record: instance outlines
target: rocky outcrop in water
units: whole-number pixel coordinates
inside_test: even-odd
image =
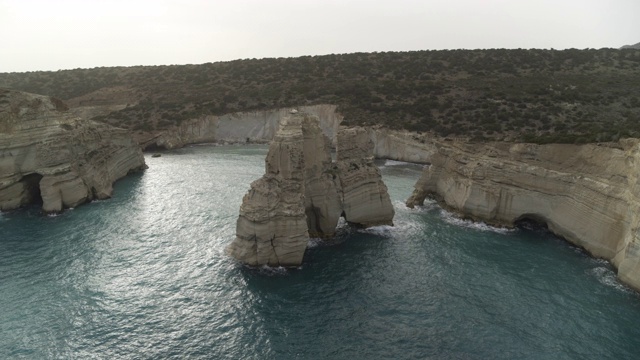
[[[349,222],[359,224],[366,227],[389,224],[394,214],[386,186],[382,181],[380,171],[373,163],[373,145],[365,128],[345,128],[338,131],[338,144],[336,162],[340,184],[340,191],[342,195],[342,207],[345,219]]]
[[[243,199],[237,224],[236,238],[226,249],[228,254],[244,263],[251,265],[293,266],[301,264],[309,237],[328,237],[334,234],[339,218],[343,215],[348,222],[366,227],[377,225],[392,225],[394,210],[379,172],[373,163],[372,145],[366,132],[361,129],[345,129],[338,133],[338,153],[336,162],[331,161],[330,142],[319,127],[317,118],[306,114],[292,114],[281,121],[278,132],[270,145],[266,161],[265,175],[251,184],[251,188]]]
[[[466,217],[496,225],[512,226],[519,220],[530,219],[545,223],[552,232],[587,250],[595,256],[610,260],[618,269],[619,279],[640,290],[640,185],[638,181],[640,166],[640,142],[630,139],[618,143],[599,146],[595,144],[581,145],[552,144],[546,145],[494,143],[488,144],[439,143],[437,152],[431,159],[432,165],[424,172],[407,204],[411,207],[421,204],[427,196],[432,196],[442,204]]]
[[[57,212],[65,208],[73,207],[93,199],[103,199],[112,195],[112,183],[129,173],[146,167],[141,150],[128,132],[108,125],[80,119],[68,112],[65,104],[56,99],[38,95],[0,89],[0,210],[10,210],[34,202],[42,201],[42,209],[46,212]]]

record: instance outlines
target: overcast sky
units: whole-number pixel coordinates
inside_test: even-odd
[[[640,42],[640,0],[338,0],[210,0],[0,0],[0,72],[47,70],[117,66],[177,64],[193,64],[247,58],[282,57],[338,53],[440,49],[523,48],[591,48],[614,47]]]

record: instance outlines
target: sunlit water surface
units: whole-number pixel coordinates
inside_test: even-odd
[[[502,230],[459,220],[433,204],[412,211],[403,205],[422,167],[390,161],[380,164],[396,210],[395,226],[356,231],[343,226],[333,241],[311,240],[303,265],[297,269],[268,268],[250,269],[239,265],[225,255],[223,249],[233,238],[239,205],[251,182],[263,174],[265,147],[214,147],[200,146],[165,153],[159,158],[146,157],[150,169],[117,182],[113,199],[91,203],[54,217],[42,216],[36,208],[0,214],[0,358],[123,359],[197,358],[230,359],[632,359],[640,357],[640,297],[618,283],[610,266],[540,230]]]

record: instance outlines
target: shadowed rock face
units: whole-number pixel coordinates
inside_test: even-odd
[[[362,128],[345,128],[338,132],[337,164],[340,183],[339,189],[342,196],[342,207],[346,221],[366,227],[391,224],[394,215],[394,211],[388,194],[386,185],[382,182],[380,171],[373,163],[373,144],[367,131]]]
[[[612,146],[551,144],[545,145],[496,143],[475,145],[450,143],[441,143],[432,159],[432,165],[424,171],[407,203],[410,207],[422,204],[426,196],[432,196],[445,206],[473,219],[499,225],[513,226],[516,221],[529,218],[546,223],[551,231],[584,248],[597,257],[608,259],[617,267],[619,279],[640,290],[640,185],[638,181],[640,166],[640,143],[635,139],[628,139]]]
[[[66,106],[59,100],[43,96],[0,89],[0,210],[11,210],[27,204],[41,201],[44,212],[57,212],[65,208],[74,207],[89,200],[106,198],[111,195],[113,182],[129,173],[146,167],[141,150],[126,130],[115,128],[108,125],[80,119],[67,112]]]
[[[296,266],[301,264],[309,237],[328,237],[334,235],[339,218],[343,213],[349,222],[363,226],[392,225],[394,211],[378,169],[372,163],[372,144],[366,131],[359,129],[340,130],[338,134],[338,159],[334,164],[331,160],[330,143],[318,125],[318,118],[304,114],[292,114],[281,121],[279,129],[270,146],[266,161],[265,175],[251,184],[251,188],[243,199],[237,224],[236,238],[226,249],[227,253],[240,261],[250,265]]]

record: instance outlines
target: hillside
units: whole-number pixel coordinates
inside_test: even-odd
[[[194,65],[119,67],[69,70],[52,72],[0,73],[0,86],[58,97],[66,101],[72,109],[81,110],[94,119],[145,133],[168,129],[184,120],[206,115],[324,103],[337,104],[347,124],[376,125],[423,132],[430,131],[442,136],[463,136],[479,140],[487,139],[574,143],[609,141],[624,137],[640,137],[640,49],[537,50],[492,50],[459,50],[365,53],[269,59],[251,59]]]
[[[621,47],[621,49],[640,49],[640,43],[637,43],[633,45],[626,45]]]

